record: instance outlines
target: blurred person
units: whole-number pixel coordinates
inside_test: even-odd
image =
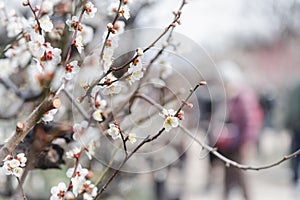
[[[250,152],[256,148],[257,137],[262,125],[263,119],[263,112],[260,106],[258,97],[252,89],[246,85],[245,78],[246,78],[237,64],[229,61],[224,61],[218,65],[224,80],[224,85],[226,93],[226,110],[227,110],[225,122],[220,124],[215,124],[215,126],[222,126],[221,131],[212,132],[212,136],[211,145],[217,148],[219,152],[230,159],[239,163],[243,163],[245,157],[249,156]],[[223,200],[229,199],[229,195],[233,188],[239,188],[245,200],[249,200],[250,198],[245,176],[243,170],[230,166],[224,168],[224,183]],[[211,159],[212,164],[216,158],[215,159]],[[212,158],[215,156],[211,153]]]
[[[285,115],[285,124],[286,128],[291,134],[291,139],[290,152],[294,152],[300,149],[300,125],[299,121],[300,117],[300,82],[298,82],[289,92],[287,98],[287,105]],[[300,187],[299,173],[300,157],[298,156],[290,160],[291,165],[292,175],[292,182],[295,186],[299,185]]]

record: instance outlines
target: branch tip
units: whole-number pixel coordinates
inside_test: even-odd
[[[25,126],[25,124],[21,122],[17,122],[16,127],[16,132],[22,132],[24,130]]]
[[[207,83],[206,81],[200,81],[199,84],[200,86],[204,86],[208,84]]]
[[[52,103],[53,107],[55,108],[59,108],[61,105],[61,100],[59,98],[55,98]]]

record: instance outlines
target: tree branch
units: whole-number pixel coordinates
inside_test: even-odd
[[[0,149],[0,160],[3,160],[7,155],[12,153],[18,145],[20,143],[21,143],[30,130],[33,128],[40,119],[44,113],[50,110],[55,108],[59,108],[61,104],[60,99],[56,97],[57,98],[55,98],[51,96],[50,97],[42,102],[27,118],[24,122],[19,122],[17,123],[15,132],[5,145]]]

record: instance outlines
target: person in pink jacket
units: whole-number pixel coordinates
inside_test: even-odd
[[[234,63],[226,61],[221,63],[218,67],[219,67],[224,81],[224,85],[226,93],[226,109],[227,111],[224,125],[220,132],[214,133],[214,140],[212,143],[218,150],[221,153],[230,159],[240,163],[243,163],[245,157],[251,149],[255,148],[259,132],[262,126],[263,118],[263,112],[261,106],[260,106],[258,97],[254,91],[244,83],[245,77],[239,67]],[[243,171],[234,167],[229,166],[224,168],[224,199],[228,199],[231,189],[238,187],[243,195],[245,200],[249,200],[249,194],[247,185]]]

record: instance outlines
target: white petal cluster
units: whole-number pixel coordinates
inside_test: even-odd
[[[48,15],[44,15],[43,17],[39,19],[41,29],[45,31],[46,32],[51,32],[53,28],[53,24]]]
[[[69,168],[66,173],[67,177],[70,178],[71,178],[72,186],[72,191],[76,198],[80,192],[81,189],[83,185],[86,180],[85,178],[88,173],[88,169],[84,168],[79,164],[77,167],[75,172],[74,173],[74,168]]]
[[[131,64],[130,62],[130,67],[128,69],[128,74],[131,75],[127,78],[130,84],[134,83],[136,81],[140,80],[144,75],[142,64],[143,50],[141,48],[137,48],[136,52],[136,56],[138,56]]]
[[[66,65],[64,77],[67,80],[71,80],[74,76],[76,74],[80,71],[80,67],[78,66],[78,62],[79,61],[75,60]]]
[[[3,160],[4,162],[2,167],[2,171],[7,175],[13,175],[19,178],[20,177],[22,176],[23,172],[23,168],[26,166],[27,158],[26,158],[24,153],[18,153],[15,158],[13,156],[9,155]]]
[[[112,74],[109,74],[102,82],[101,80],[101,84],[105,84],[102,87],[102,94],[105,95],[111,95],[118,94],[120,93],[122,88],[118,81],[114,82],[112,82],[116,80],[116,76],[115,78]]]
[[[130,17],[130,10],[128,6],[129,5],[121,5],[121,7],[119,11],[119,16],[120,16],[124,17],[127,21]],[[113,2],[113,4],[112,2],[108,8],[108,13],[109,15],[113,15],[116,14],[117,10],[118,12],[119,3]]]
[[[118,126],[114,124],[109,124],[109,130],[108,128],[107,133],[111,136],[113,140],[120,139],[121,137],[121,135],[120,130]]]
[[[128,139],[131,144],[132,144],[136,143],[137,139],[136,138],[136,134],[134,133],[129,133],[128,135]]]
[[[78,26],[78,31],[82,31],[83,27],[82,24],[79,23],[79,20],[77,16],[72,16],[72,17],[71,19],[67,19],[66,22],[67,26],[68,24],[69,30],[70,31],[75,31]]]
[[[178,127],[179,123],[179,121],[178,117],[173,116],[177,113],[172,109],[163,109],[162,113],[163,113],[162,115],[165,119],[163,126],[168,133],[172,128],[174,128]]]
[[[95,198],[97,194],[97,190],[98,190],[96,186],[95,185],[90,182],[92,181],[87,180],[83,185],[81,189],[81,193],[83,193],[83,199],[86,200],[93,200],[94,198],[94,196]]]
[[[53,72],[53,71],[57,65],[61,62],[61,53],[62,53],[61,49],[52,47],[50,43],[46,42],[44,36],[34,32],[30,32],[30,40],[28,43],[28,48],[31,53],[34,56],[34,60],[37,62],[37,66],[39,66],[41,72]]]
[[[67,187],[65,183],[61,182],[56,186],[53,186],[51,189],[51,195],[50,200],[61,200],[65,199],[65,196],[67,191]]]
[[[91,18],[93,18],[94,17],[96,12],[97,12],[97,9],[92,2],[87,2],[85,5],[85,13],[84,13],[86,17]]]
[[[1,68],[0,73],[0,77],[8,77],[16,71],[17,67],[17,63],[13,60],[6,58],[2,59],[0,59],[0,64]]]
[[[69,151],[66,152],[66,157],[69,159],[75,159],[73,158],[78,159],[79,155],[81,151],[81,148],[75,147],[73,148]]]
[[[59,109],[52,109],[43,114],[42,119],[41,117],[42,121],[43,121],[47,123],[48,122],[49,122],[53,121],[55,113],[56,114],[58,110]]]
[[[8,9],[10,10],[5,13],[6,18],[5,20],[1,20],[1,23],[2,21],[3,25],[6,25],[7,36],[10,37],[14,37],[18,35],[18,34],[22,32],[27,25],[28,21],[23,17],[18,16],[15,10],[13,9]]]

